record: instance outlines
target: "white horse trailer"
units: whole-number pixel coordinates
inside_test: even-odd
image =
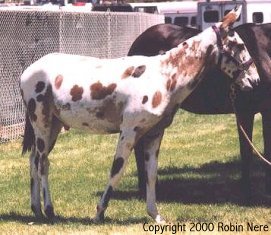
[[[197,24],[199,28],[203,30],[207,28],[215,23],[219,21],[232,9],[237,5],[242,5],[242,13],[239,19],[234,25],[235,26],[245,23],[266,23],[271,22],[271,0],[241,0],[231,1],[227,0],[219,1],[206,1],[198,1],[198,11]]]
[[[165,15],[165,23],[170,23],[175,24],[181,26],[185,26],[196,27],[197,21],[197,2],[195,1],[183,1],[181,2],[164,2],[160,3],[159,8],[159,13]]]
[[[196,27],[197,9],[197,2],[195,1],[184,1],[180,2],[164,2],[134,3],[130,3],[130,4],[135,12],[143,12],[148,13],[161,14],[165,16],[165,23],[170,23],[182,26],[187,26]]]

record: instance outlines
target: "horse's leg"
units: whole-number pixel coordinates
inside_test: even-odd
[[[42,156],[40,160],[40,175],[42,184],[42,188],[44,204],[44,210],[46,215],[49,219],[53,219],[55,216],[50,194],[48,177],[49,171],[49,162],[48,155],[53,148],[55,144],[57,138],[63,126],[61,122],[56,118],[53,115],[51,122],[50,139],[49,137],[48,144],[48,152],[47,157],[45,153]]]
[[[253,152],[251,147],[248,143],[241,130],[240,129],[239,124],[238,126],[239,140],[240,144],[241,164],[241,187],[245,202],[245,204],[250,204],[251,194],[250,171],[250,165]],[[252,140],[253,123],[254,119],[254,114],[252,113],[240,113],[242,112],[238,113],[238,117],[239,123],[240,123],[247,134],[250,140]]]
[[[40,187],[40,182],[38,174],[38,165],[39,157],[40,157],[37,153],[35,147],[33,147],[30,157],[30,179],[31,185],[30,183],[31,201],[31,209],[33,212],[36,218],[42,218],[43,216],[41,209]]]
[[[31,203],[32,209],[35,214],[39,216],[40,206],[40,188],[41,186],[44,203],[44,211],[46,215],[50,219],[54,217],[54,210],[52,205],[50,193],[49,188],[48,178],[49,164],[48,155],[54,144],[62,125],[53,115],[53,110],[51,102],[52,96],[50,95],[52,91],[51,90],[50,86],[48,86],[45,94],[39,94],[36,99],[32,98],[29,102],[28,112],[31,116],[31,124],[33,128],[35,138],[34,143],[34,152],[31,156],[30,165],[31,163]]]
[[[146,170],[146,183],[147,195],[146,199],[147,203],[147,211],[150,216],[158,223],[163,223],[164,219],[162,218],[158,212],[156,205],[156,189],[155,191],[157,175],[158,160],[158,156],[161,142],[163,135],[164,132],[162,131],[150,137],[146,140],[144,150],[144,154]]]
[[[105,191],[104,192],[97,207],[97,211],[96,215],[94,219],[95,222],[102,222],[104,219],[104,214],[108,206],[109,201],[113,192],[120,180],[122,176],[130,154],[134,147],[136,138],[136,131],[130,128],[122,128],[121,133],[119,137],[118,143],[115,156],[114,159],[111,170],[108,184]]]
[[[264,154],[267,160],[271,161],[271,112],[269,111],[262,113],[262,123],[263,129],[264,147]],[[269,194],[271,194],[271,170],[269,165],[266,165],[265,174],[265,182],[266,192]]]
[[[36,215],[35,211],[40,208],[40,185],[41,187],[43,196],[44,204],[44,211],[47,217],[51,218],[54,217],[54,213],[52,205],[49,191],[48,180],[48,168],[49,166],[48,155],[50,143],[50,135],[51,129],[49,125],[45,127],[39,119],[44,118],[38,116],[37,121],[33,122],[32,125],[34,130],[35,136],[35,154],[31,156],[31,192],[32,204],[32,209]],[[32,184],[32,177],[34,180],[34,184]],[[35,169],[33,172],[33,168]],[[33,185],[35,186],[33,189]]]
[[[134,149],[135,153],[136,163],[137,167],[138,179],[138,183],[139,193],[141,198],[145,198],[146,194],[146,187],[145,172],[144,153],[144,141],[145,143],[144,135],[137,143]]]

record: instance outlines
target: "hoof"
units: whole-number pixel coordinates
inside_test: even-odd
[[[162,216],[158,215],[157,215],[155,219],[155,222],[159,224],[165,224],[166,222],[164,218]]]
[[[104,223],[104,213],[103,212],[100,214],[95,216],[95,219],[94,217],[93,222],[97,224]]]
[[[55,216],[54,210],[52,206],[46,206],[45,213],[48,219],[52,220],[56,217]]]
[[[31,205],[31,209],[37,219],[43,219],[44,217],[42,212],[40,208],[38,209],[33,205]]]
[[[95,218],[93,220],[94,223],[103,223],[104,221],[104,216],[105,208],[102,207],[98,205],[97,208],[97,212]]]

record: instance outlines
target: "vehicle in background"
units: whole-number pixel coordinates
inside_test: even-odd
[[[94,4],[92,10],[93,11],[103,11],[120,12],[133,12],[133,9],[131,5],[130,4],[126,4],[122,3],[121,4],[117,3],[112,3],[114,4]]]
[[[242,5],[242,13],[240,17],[234,25],[235,26],[245,23],[264,23],[271,22],[271,0],[239,0],[233,1],[225,0],[221,1],[215,0],[217,1],[198,1],[198,8],[197,13],[198,11],[197,22],[197,28],[203,30],[210,26],[219,21],[232,9],[237,5]]]
[[[141,12],[159,14],[163,14],[165,17],[165,23],[170,23],[175,24],[181,26],[187,26],[196,27],[197,7],[197,2],[195,1],[181,1],[179,2],[161,2],[139,3],[129,3],[132,7],[134,12]]]
[[[165,15],[165,23],[170,23],[181,26],[185,26],[196,27],[197,20],[197,2],[195,1],[183,1],[181,2],[164,2],[159,5],[159,13]]]
[[[100,0],[24,0],[25,5],[44,5],[48,3],[55,5],[66,6],[88,7],[89,10],[96,11],[128,12],[140,12],[157,14],[161,14],[165,16],[165,23],[170,23],[182,26],[189,26],[203,30],[219,21],[231,10],[237,5],[242,5],[242,14],[234,26],[237,26],[244,23],[271,23],[271,0],[201,0],[195,1],[191,0],[187,1],[163,2],[121,3],[113,3]]]

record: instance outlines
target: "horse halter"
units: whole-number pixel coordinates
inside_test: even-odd
[[[224,50],[223,46],[222,39],[219,28],[217,26],[213,25],[212,28],[216,34],[217,38],[217,44],[219,51],[219,53],[218,64],[220,68],[221,66],[223,56],[225,56],[233,62],[237,67],[237,71],[238,72],[234,73],[234,77],[232,78],[234,81],[238,78],[241,73],[249,69],[249,68],[253,62],[253,59],[251,58],[247,61],[246,62],[242,62],[233,57],[229,51]]]

